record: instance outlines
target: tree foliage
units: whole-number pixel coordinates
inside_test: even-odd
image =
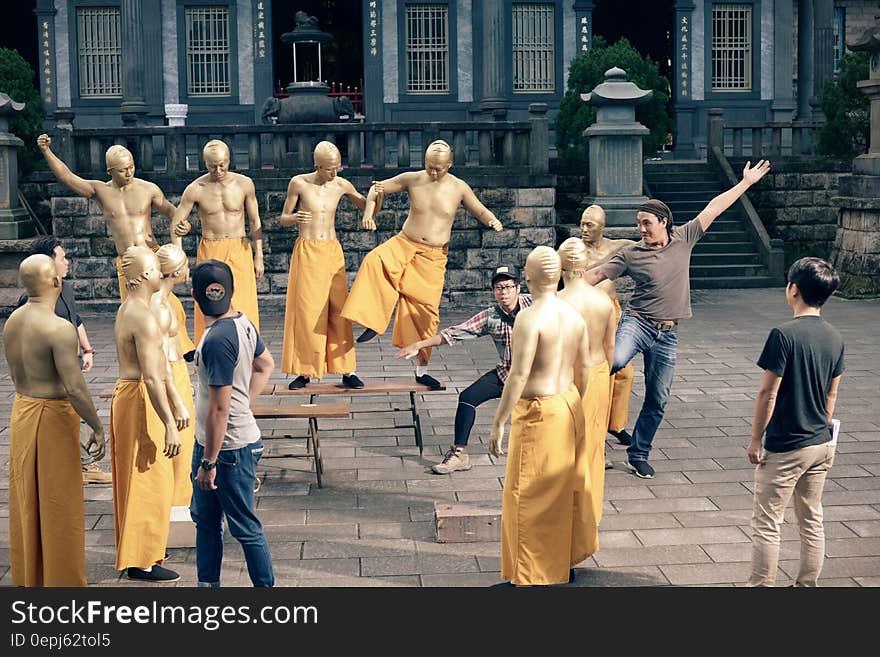
[[[868,78],[868,57],[866,52],[846,53],[841,64],[841,71],[836,80],[826,80],[820,93],[819,100],[827,121],[818,130],[817,151],[824,156],[853,157],[867,151],[869,136],[869,118],[870,114],[868,97],[856,86],[857,82]]]
[[[9,117],[9,131],[24,141],[25,145],[19,152],[19,161],[24,172],[32,170],[42,159],[36,146],[36,138],[42,131],[42,122],[45,116],[43,100],[35,84],[35,73],[29,64],[17,51],[0,47],[0,91],[9,95],[12,100],[26,104],[24,110]]]
[[[668,80],[660,74],[657,64],[648,57],[643,57],[624,37],[609,47],[601,36],[594,36],[592,48],[587,52],[576,56],[571,62],[567,90],[561,102],[555,125],[557,147],[562,158],[583,161],[588,151],[588,139],[582,132],[596,121],[596,108],[581,100],[580,94],[589,92],[604,80],[605,71],[616,66],[626,71],[627,79],[643,89],[653,90],[653,95],[648,102],[636,106],[635,119],[650,129],[650,134],[643,136],[643,152],[649,156],[659,150],[673,131],[673,123],[668,110],[670,87]]]

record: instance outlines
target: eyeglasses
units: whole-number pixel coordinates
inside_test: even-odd
[[[497,292],[502,293],[510,291],[515,289],[519,286],[515,284],[508,285],[497,285],[492,288]]]

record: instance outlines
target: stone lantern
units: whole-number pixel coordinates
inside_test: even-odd
[[[8,117],[24,109],[25,104],[14,101],[5,93],[0,92],[0,239],[18,239],[34,235],[34,227],[26,211],[20,205],[18,195],[18,179],[17,148],[24,145],[23,141],[8,131]]]
[[[589,194],[584,203],[601,205],[606,212],[606,226],[632,226],[635,221],[636,208],[648,198],[643,194],[642,145],[642,136],[650,132],[647,127],[635,121],[635,106],[649,100],[653,92],[641,89],[633,83],[626,80],[626,72],[622,69],[615,67],[605,72],[605,80],[589,93],[581,94],[581,99],[598,108],[596,122],[583,133],[589,137]]]
[[[841,176],[839,184],[839,195],[833,199],[840,208],[836,238],[832,253],[832,260],[841,276],[841,283],[837,293],[847,297],[880,296],[880,16],[876,16],[874,25],[866,30],[860,38],[846,41],[849,49],[855,51],[865,51],[869,53],[869,79],[860,81],[856,85],[870,98],[870,116],[869,149],[867,154],[860,155],[853,160],[853,175]]]

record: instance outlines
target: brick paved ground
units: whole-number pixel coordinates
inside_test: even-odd
[[[504,461],[486,455],[485,442],[495,403],[480,408],[470,449],[473,470],[436,477],[428,470],[450,443],[457,392],[494,364],[495,352],[489,338],[436,351],[431,370],[449,389],[424,397],[425,457],[419,458],[410,430],[387,428],[407,421],[406,413],[365,415],[322,423],[326,486],[319,491],[305,459],[265,459],[261,465],[264,480],[257,507],[270,541],[279,586],[484,586],[500,581],[499,543],[439,544],[433,540],[433,502],[452,501],[500,508]],[[672,396],[650,460],[658,472],[651,482],[638,479],[622,469],[623,449],[610,439],[608,455],[617,465],[608,473],[599,551],[578,568],[577,586],[742,585],[748,577],[752,472],[745,455],[760,370],[753,364],[770,327],[789,318],[783,294],[779,289],[694,292],[695,318],[683,324]],[[825,492],[827,551],[822,584],[845,586],[880,586],[880,405],[877,400],[880,359],[876,325],[880,302],[831,299],[823,314],[842,331],[847,344],[847,363],[836,414],[843,422],[837,456]],[[115,571],[111,487],[90,485],[86,488],[87,564],[90,585],[128,585]],[[87,377],[94,394],[111,385],[116,374],[111,317],[92,317],[85,320],[98,353],[95,369]],[[411,375],[411,364],[393,360],[390,333],[358,350],[359,371],[363,377]],[[5,367],[0,376],[0,516],[8,518],[8,424],[13,389]],[[797,566],[797,532],[790,509],[783,530],[779,584],[789,584]],[[221,576],[225,585],[250,585],[239,547],[230,537]],[[169,566],[181,572],[181,587],[196,583],[194,549],[171,549]],[[0,524],[0,584],[9,584],[8,525]],[[274,355],[281,354],[280,322],[264,316],[264,335]],[[265,422],[264,433],[304,432],[304,422]],[[640,359],[628,428],[637,414],[643,390]],[[465,312],[446,313],[443,325],[466,318]],[[110,400],[99,400],[99,411],[106,422]],[[267,451],[289,448],[280,440],[270,442]],[[390,401],[359,397],[352,404]]]

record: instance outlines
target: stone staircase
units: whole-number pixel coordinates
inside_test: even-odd
[[[690,270],[691,288],[698,289],[775,287],[782,283],[770,274],[744,227],[742,212],[736,204],[715,220],[710,229],[694,248]],[[676,226],[696,217],[710,200],[726,189],[715,172],[703,161],[684,162],[668,161],[664,162],[646,162],[643,168],[646,182],[652,196],[665,202],[672,210]]]

